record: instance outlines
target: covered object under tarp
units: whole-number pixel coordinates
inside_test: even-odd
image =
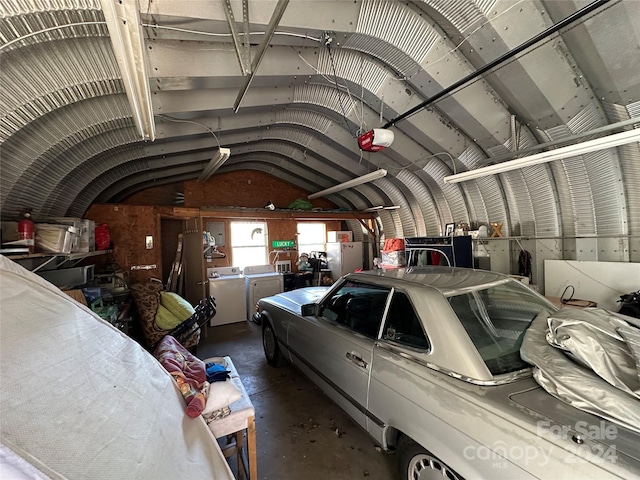
[[[588,309],[582,310],[566,308],[547,316],[538,316],[526,332],[521,349],[522,358],[534,366],[534,378],[547,392],[578,409],[597,415],[634,431],[640,432],[640,322],[634,318],[600,309]]]
[[[0,378],[1,386],[0,403],[1,421],[0,478],[103,479],[202,479],[229,480],[233,476],[217,442],[201,417],[193,419],[186,416],[184,399],[172,378],[155,359],[137,343],[37,275],[0,256]]]

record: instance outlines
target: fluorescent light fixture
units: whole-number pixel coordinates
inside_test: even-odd
[[[330,188],[308,195],[308,199],[312,199],[324,196],[344,190],[359,185],[370,182],[383,177],[387,175],[387,171],[384,169],[380,169],[375,171],[348,181]]]
[[[543,152],[514,160],[480,168],[470,171],[444,177],[443,180],[446,183],[456,183],[478,178],[489,175],[501,173],[517,169],[561,159],[568,158],[625,144],[640,141],[640,129],[635,129],[600,138]]]
[[[136,128],[143,140],[155,140],[155,126],[149,85],[148,62],[145,49],[140,17],[139,1],[101,0],[102,9],[110,36],[114,52],[122,77]]]
[[[400,206],[394,205],[389,206],[385,206],[379,205],[380,206],[376,206],[368,208],[363,210],[363,212],[375,212],[381,210],[395,210],[400,208]]]
[[[230,156],[230,148],[219,148],[216,152],[213,157],[205,167],[202,172],[197,181],[203,182],[210,178],[210,177]]]

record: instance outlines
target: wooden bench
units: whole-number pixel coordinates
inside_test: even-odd
[[[239,478],[245,478],[257,480],[257,460],[255,418],[255,409],[229,356],[224,357],[213,357],[203,360],[205,364],[212,362],[225,365],[230,374],[230,379],[242,393],[242,397],[237,401],[229,405],[230,415],[210,422],[209,427],[213,434],[218,439],[225,437],[229,439],[232,435],[235,441],[221,448],[226,459],[235,454],[237,459],[237,469]],[[246,465],[245,455],[249,461]],[[246,433],[246,443],[243,437]]]

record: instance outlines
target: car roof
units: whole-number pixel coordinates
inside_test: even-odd
[[[437,289],[445,295],[485,286],[498,282],[502,282],[510,278],[506,275],[490,271],[440,266],[428,266],[426,267],[413,267],[371,270],[349,274],[350,279],[356,276],[382,277],[397,282],[431,287]]]

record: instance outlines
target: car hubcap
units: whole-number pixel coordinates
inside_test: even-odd
[[[275,341],[273,333],[270,327],[265,327],[264,331],[263,340],[263,345],[266,353],[269,358],[273,358],[275,350]]]
[[[408,466],[408,480],[442,480],[444,479],[457,480],[461,479],[451,471],[448,466],[441,462],[433,456],[426,454],[418,454],[411,459]]]

